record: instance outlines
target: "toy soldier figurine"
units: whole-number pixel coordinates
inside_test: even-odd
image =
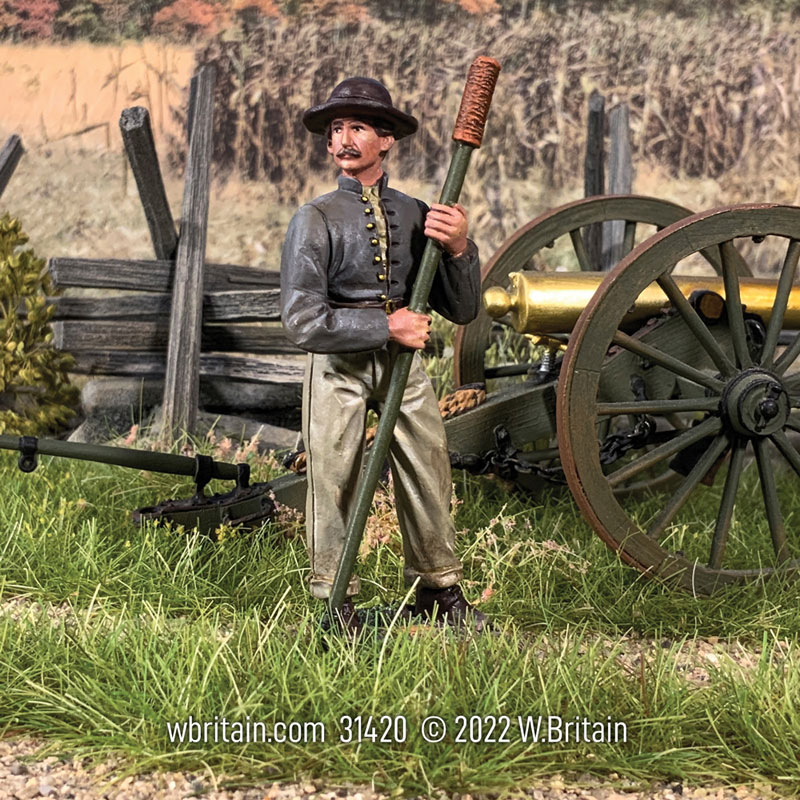
[[[449,320],[462,325],[474,319],[479,309],[480,274],[477,247],[469,238],[465,209],[436,204],[432,207],[390,188],[381,162],[396,140],[415,133],[418,120],[394,107],[387,87],[373,79],[354,76],[337,85],[326,102],[306,110],[302,122],[310,132],[327,137],[327,148],[340,172],[337,189],[301,207],[290,222],[280,263],[282,320],[290,340],[309,353],[303,396],[302,428],[307,454],[307,542],[311,563],[310,589],[313,597],[328,599],[343,549],[348,517],[362,466],[367,408],[380,412],[390,381],[389,341],[419,350],[428,342],[431,318],[406,309],[427,236],[437,241],[443,252],[430,297],[430,305]],[[404,576],[409,583],[420,578],[413,613],[436,620],[483,629],[485,616],[468,605],[458,585],[463,567],[454,552],[454,527],[450,517],[451,478],[447,442],[434,391],[416,353],[389,454],[405,560]],[[351,632],[357,632],[361,624],[351,599],[360,589],[358,576],[349,582],[340,622]]]

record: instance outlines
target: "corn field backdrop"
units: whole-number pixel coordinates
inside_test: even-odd
[[[800,117],[800,29],[786,16],[721,14],[701,20],[634,10],[607,14],[584,10],[557,14],[539,9],[504,26],[490,17],[464,17],[461,24],[391,23],[374,19],[344,24],[286,24],[270,20],[217,37],[198,49],[196,62],[214,64],[218,71],[214,153],[219,168],[248,178],[273,182],[291,203],[306,198],[308,177],[331,169],[322,138],[310,136],[301,125],[302,110],[327,98],[332,87],[346,75],[365,74],[384,80],[396,102],[420,118],[420,133],[399,143],[387,164],[394,177],[439,183],[448,164],[450,135],[468,64],[479,53],[495,56],[503,65],[484,146],[474,161],[471,181],[478,184],[497,226],[515,203],[512,181],[534,177],[554,189],[582,180],[587,99],[595,87],[605,95],[607,111],[620,101],[630,104],[634,161],[658,165],[668,175],[680,178],[708,177],[729,182],[736,199],[798,201],[799,142],[794,121]],[[180,162],[184,142],[173,141],[172,160]]]

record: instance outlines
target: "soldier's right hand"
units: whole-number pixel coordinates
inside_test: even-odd
[[[414,312],[406,308],[402,308],[388,315],[389,339],[395,341],[404,346],[416,349],[423,349],[429,340],[431,321],[431,317],[426,314]]]

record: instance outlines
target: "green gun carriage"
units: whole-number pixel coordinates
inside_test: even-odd
[[[484,267],[485,314],[457,334],[455,370],[458,382],[488,381],[487,403],[447,423],[450,447],[457,451],[480,452],[493,446],[494,430],[501,424],[506,448],[530,468],[520,472],[520,482],[561,475],[595,532],[629,564],[699,594],[777,571],[792,577],[800,564],[800,548],[790,529],[797,505],[800,459],[790,439],[800,428],[800,374],[792,373],[800,348],[800,288],[794,288],[800,245],[800,208],[763,204],[721,208],[695,215],[675,205],[648,197],[599,197],[571,203],[542,215],[511,237]],[[621,261],[607,274],[592,273],[581,233],[588,225],[619,221],[624,231]],[[539,364],[531,364],[522,347],[521,363],[489,367],[487,353],[494,346],[498,319],[538,345]],[[763,548],[741,545],[732,518],[737,507],[762,520]],[[654,515],[643,519],[639,499],[648,491],[660,492]],[[752,278],[750,263],[775,264],[776,279]],[[548,248],[558,263],[573,256],[567,272],[546,272]],[[515,371],[526,379],[502,386]],[[568,342],[563,360],[553,357]]]

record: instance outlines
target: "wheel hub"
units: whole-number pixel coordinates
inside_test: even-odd
[[[757,368],[753,368],[745,371],[730,381],[725,390],[722,400],[722,407],[725,419],[736,432],[747,437],[767,436],[784,426],[789,416],[791,408],[788,394],[782,383],[773,373]]]

